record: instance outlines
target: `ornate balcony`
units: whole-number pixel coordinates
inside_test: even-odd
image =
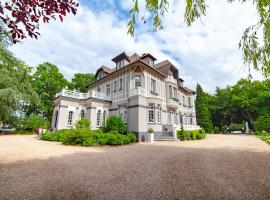
[[[111,97],[109,96],[107,96],[103,93],[98,92],[94,91],[90,91],[87,93],[82,93],[74,91],[66,90],[67,89],[62,89],[60,92],[55,95],[55,98],[60,97],[60,96],[72,98],[77,99],[84,99],[93,98],[109,101],[111,101]]]

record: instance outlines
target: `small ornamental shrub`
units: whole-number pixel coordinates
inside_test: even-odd
[[[105,132],[115,131],[122,134],[126,134],[127,130],[127,128],[126,124],[125,124],[120,116],[112,115],[113,116],[109,116],[106,121],[106,125],[104,129]]]
[[[136,142],[137,139],[135,134],[131,132],[128,132],[127,137],[131,138],[130,139],[130,142]]]
[[[229,131],[229,129],[227,125],[223,125],[225,126],[222,126],[221,130],[223,134],[227,134]]]
[[[148,133],[153,133],[154,132],[153,128],[148,128],[148,132],[147,130]]]
[[[75,125],[76,129],[90,129],[91,123],[90,119],[86,118],[82,118],[76,122]]]
[[[196,133],[196,138],[199,140],[204,138],[203,134],[199,133]]]

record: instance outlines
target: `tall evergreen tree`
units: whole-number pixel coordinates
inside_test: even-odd
[[[202,87],[198,84],[197,83],[196,91],[197,95],[195,103],[196,109],[196,111],[197,121],[200,126],[204,128],[207,133],[209,133],[213,131],[213,124],[212,124],[210,112],[208,108],[206,96],[204,92],[203,91]]]

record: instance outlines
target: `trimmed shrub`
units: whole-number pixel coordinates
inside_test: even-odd
[[[106,125],[104,129],[105,132],[108,132],[115,131],[119,133],[124,134],[127,132],[127,128],[126,124],[125,124],[120,116],[112,115],[113,116],[109,116],[106,121]]]
[[[82,145],[86,147],[93,146],[97,143],[96,142],[94,139],[90,138],[85,138]]]
[[[133,133],[132,132],[128,132],[127,137],[131,138],[130,139],[130,142],[136,142],[137,140],[136,135]]]
[[[196,138],[199,140],[204,138],[203,134],[199,133],[196,133]]]
[[[82,118],[76,122],[75,125],[76,129],[82,129],[82,128],[86,129],[90,129],[91,123],[90,119],[86,118]]]
[[[191,140],[201,139],[205,138],[205,135],[207,134],[203,133],[205,131],[201,129],[199,130],[187,130],[189,131],[183,130],[179,130],[177,131],[177,135],[178,139],[182,140],[180,141]]]

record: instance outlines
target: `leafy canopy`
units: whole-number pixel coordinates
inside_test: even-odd
[[[75,89],[79,90],[79,91],[84,93],[88,92],[88,85],[96,80],[94,74],[84,73],[76,73],[72,79],[70,87],[70,89]]]
[[[258,15],[258,19],[257,23],[248,27],[244,31],[243,35],[239,43],[239,48],[241,48],[243,56],[244,64],[255,67],[253,68],[260,71],[268,78],[270,75],[270,9],[270,0],[252,0],[253,3],[257,10]],[[142,19],[145,23],[149,20],[151,20],[153,31],[157,31],[164,28],[163,27],[162,21],[165,14],[167,13],[169,5],[169,0],[145,0],[145,13]],[[201,16],[206,15],[207,5],[205,0],[186,0],[186,7],[184,17],[186,23],[189,26],[196,20],[200,18]],[[130,11],[131,18],[128,24],[128,34],[134,36],[134,28],[136,24],[136,17],[139,13],[140,8],[139,7],[138,0],[133,0],[134,4],[133,8]],[[246,0],[237,0],[242,3],[249,2]],[[229,4],[235,2],[235,0],[228,0]],[[148,17],[146,18],[146,14]]]

